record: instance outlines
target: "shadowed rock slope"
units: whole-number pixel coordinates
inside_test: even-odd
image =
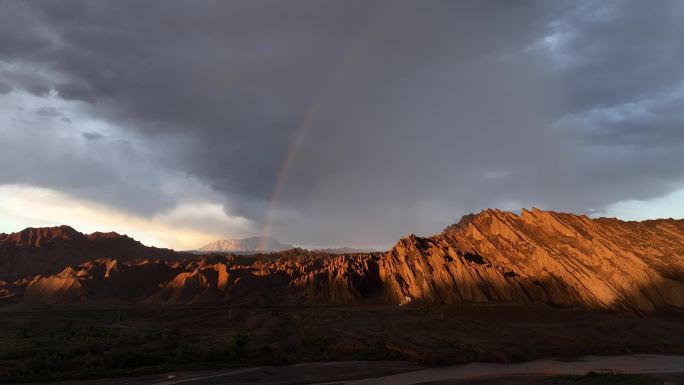
[[[129,260],[145,258],[171,258],[180,256],[172,250],[148,247],[129,237],[112,232],[106,233],[96,232],[88,235],[79,232],[68,226],[42,228],[28,228],[20,232],[9,234],[0,234],[0,280],[9,281],[40,274],[44,275],[57,273],[68,266],[76,266],[84,262],[101,258],[117,258],[121,260]]]
[[[241,305],[291,305],[312,302],[336,302],[349,303],[367,297],[381,288],[378,270],[377,255],[358,255],[351,257],[319,255],[300,250],[296,256],[280,255],[261,255],[254,257],[232,256],[211,256],[177,262],[161,261],[121,262],[115,259],[101,259],[84,263],[75,268],[69,267],[54,275],[33,277],[15,282],[12,289],[20,302],[34,304],[67,303],[75,302],[86,303],[138,302],[145,303],[186,304],[228,302]]]
[[[663,307],[684,307],[684,220],[658,220],[639,222],[625,222],[613,219],[592,219],[582,216],[533,209],[520,215],[491,209],[466,217],[440,234],[425,238],[413,236],[402,239],[390,252],[346,255],[333,255],[297,249],[253,256],[212,256],[176,261],[146,259],[134,261],[124,258],[100,258],[72,264],[55,274],[25,276],[20,279],[0,281],[0,299],[30,303],[78,303],[131,302],[179,304],[200,303],[227,303],[261,305],[301,304],[314,302],[343,303],[355,302],[404,304],[410,302],[423,302],[440,304],[483,303],[541,303],[556,306],[641,312]]]

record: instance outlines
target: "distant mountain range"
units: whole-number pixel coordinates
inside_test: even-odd
[[[373,253],[378,252],[378,250],[372,249],[363,249],[347,247],[339,247],[335,248],[327,248],[313,249],[312,251],[314,252],[328,254],[346,254],[367,253]]]
[[[199,248],[196,252],[205,253],[226,253],[249,254],[276,252],[288,250],[296,248],[296,246],[287,243],[283,243],[272,237],[258,237],[257,236],[240,239],[227,239],[214,241]],[[333,254],[373,253],[377,251],[370,249],[361,249],[346,247],[338,247],[336,248],[331,248],[311,249],[311,251],[319,253]]]
[[[250,238],[238,239],[230,239],[218,240],[210,243],[199,248],[198,251],[203,252],[223,252],[246,253],[273,252],[282,251],[295,248],[295,246],[290,244],[285,244],[271,237],[261,238],[263,237],[248,237]]]

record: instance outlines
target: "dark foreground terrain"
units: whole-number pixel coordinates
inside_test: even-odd
[[[684,375],[680,373],[676,374],[633,374],[611,373],[595,373],[593,372],[585,375],[559,375],[547,376],[543,375],[515,376],[506,376],[491,378],[482,378],[475,380],[460,380],[433,382],[425,382],[420,385],[471,385],[475,384],[482,385],[614,385],[675,385],[684,384]]]
[[[494,385],[608,385],[612,384],[629,385],[671,385],[684,384],[684,372],[663,372],[627,373],[603,370],[591,371],[581,374],[558,374],[542,373],[506,374],[491,375],[483,373],[466,376],[455,374],[453,379],[431,381],[430,369],[417,369],[413,365],[402,362],[372,361],[354,361],[352,362],[337,362],[309,363],[293,365],[251,367],[240,369],[231,369],[165,373],[123,378],[95,380],[53,382],[52,385],[175,385],[184,384],[188,385],[261,384],[371,385],[465,385],[469,384]],[[452,367],[456,371],[469,364],[446,368],[448,372]],[[656,359],[667,359],[674,356],[663,356]],[[607,356],[595,357],[599,359]]]
[[[575,309],[556,309],[542,306],[485,305],[431,306],[415,305],[400,306],[211,307],[179,307],[108,309],[59,307],[42,309],[8,306],[0,309],[0,382],[25,382],[131,376],[181,371],[332,361],[405,361],[411,364],[383,366],[367,369],[342,370],[342,377],[388,375],[396,371],[415,370],[417,366],[429,366],[476,362],[518,362],[547,357],[571,357],[591,354],[608,355],[646,352],[684,355],[684,314],[673,311],[641,316]]]
[[[489,210],[466,216],[434,237],[406,236],[386,253],[334,255],[300,249],[250,256],[212,254],[187,256],[168,250],[150,248],[117,233],[83,234],[67,226],[26,229],[17,233],[0,235],[0,382],[28,382],[82,379],[134,377],[119,383],[180,384],[189,380],[172,376],[191,376],[193,385],[243,382],[310,383],[373,378],[426,367],[479,362],[512,363],[552,357],[606,356],[652,353],[684,355],[684,219],[630,222],[532,209],[517,213]],[[527,378],[528,383],[551,381],[652,381],[633,376],[603,377]],[[403,383],[458,380],[433,374]],[[154,373],[155,380],[139,379]],[[367,362],[393,362],[376,365]]]

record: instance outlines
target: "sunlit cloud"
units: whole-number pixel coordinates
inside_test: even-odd
[[[76,198],[52,189],[23,185],[1,185],[0,190],[0,231],[5,232],[18,231],[26,227],[54,226],[67,224],[82,232],[89,233],[96,231],[114,231],[128,235],[148,245],[173,248],[179,250],[195,249],[204,244],[220,238],[235,236],[243,236],[253,231],[253,223],[243,217],[227,215],[221,204],[206,202],[187,202],[149,218],[120,212],[99,203]]]

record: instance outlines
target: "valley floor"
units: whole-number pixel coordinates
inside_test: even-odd
[[[329,381],[313,376],[318,372],[328,375],[337,372],[345,376],[331,379],[374,377],[415,370],[422,366],[435,366],[477,362],[511,363],[550,357],[574,357],[588,355],[621,355],[637,353],[661,353],[684,355],[684,314],[674,311],[662,312],[641,317],[629,314],[604,313],[575,309],[555,309],[543,306],[492,305],[453,306],[351,306],[251,307],[197,306],[150,308],[88,308],[82,307],[22,308],[15,305],[0,307],[0,382],[41,381],[125,377],[193,370],[191,376],[221,370],[243,370],[246,383],[252,378],[268,378],[263,374],[255,374],[272,371],[271,378],[308,378],[305,382]],[[339,361],[377,361],[349,367]],[[332,364],[290,365],[323,361],[338,361]],[[191,384],[222,383],[202,380]],[[164,378],[163,383],[183,383]]]
[[[435,368],[419,368],[410,363],[396,361],[364,361],[309,363],[280,366],[267,366],[205,371],[177,372],[142,376],[134,378],[127,378],[81,381],[52,382],[51,385],[191,385],[256,384],[373,385],[465,385],[470,384],[493,385],[593,385],[604,384],[641,385],[684,384],[684,356],[650,355],[630,355],[626,356],[589,356],[570,361],[551,359],[539,360],[517,364],[498,364],[486,363],[465,364]]]

